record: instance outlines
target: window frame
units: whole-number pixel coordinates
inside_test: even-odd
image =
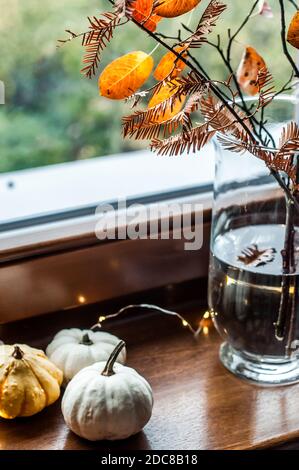
[[[29,247],[25,254],[24,247],[6,253],[6,259],[2,258],[0,268],[0,324],[6,323],[56,311],[60,311],[122,296],[200,278],[207,278],[208,268],[210,228],[211,216],[211,192],[197,197],[197,202],[203,204],[204,210],[202,226],[195,229],[203,231],[203,247],[197,251],[186,251],[184,247],[185,239],[173,239],[171,231],[169,239],[106,240],[100,241],[95,238],[95,234],[83,230],[78,237],[54,239],[51,243],[39,244]],[[194,230],[195,213],[192,213],[190,226]],[[184,202],[190,202],[191,198],[185,198]]]
[[[200,278],[206,277],[208,272],[209,242],[212,202],[212,181],[194,186],[178,187],[171,191],[162,191],[129,198],[127,202],[127,212],[132,204],[145,204],[147,208],[163,203],[188,204],[192,207],[200,203],[203,208],[202,227],[196,227],[197,230],[203,230],[203,247],[197,251],[185,251],[184,246],[185,240],[172,239],[172,231],[168,240],[161,239],[161,222],[159,226],[158,240],[97,240],[95,233],[95,226],[98,219],[95,213],[96,204],[49,215],[43,215],[31,220],[9,222],[0,233],[0,324],[3,324],[56,311],[61,311],[118,297]],[[190,217],[190,228],[195,229],[196,214],[187,209],[185,211]],[[171,226],[180,214],[174,214],[170,222]],[[112,206],[117,206],[118,200],[108,201]]]

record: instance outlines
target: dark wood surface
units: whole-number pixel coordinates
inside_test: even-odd
[[[68,449],[126,450],[145,449],[161,450],[188,449],[255,449],[272,448],[276,446],[298,448],[296,441],[299,437],[299,385],[282,388],[259,388],[241,381],[225,370],[218,360],[218,349],[221,341],[214,329],[210,328],[208,336],[201,335],[198,343],[176,318],[153,314],[142,315],[140,311],[133,315],[108,322],[105,329],[125,339],[128,347],[128,363],[146,377],[153,387],[155,403],[152,418],[142,433],[121,442],[108,442],[91,443],[75,436],[64,424],[58,402],[34,417],[10,421],[0,420],[0,449]],[[126,299],[114,304],[85,308],[71,312],[64,312],[34,320],[0,327],[0,338],[8,342],[25,341],[34,346],[45,347],[52,335],[63,326],[90,326],[99,313],[106,313],[127,303]],[[196,325],[205,309],[205,304],[191,301],[180,306],[180,310]],[[170,287],[160,302],[164,305],[175,302],[174,290]],[[143,302],[156,300],[150,295],[143,294]],[[188,289],[184,296],[188,299]],[[203,285],[198,285],[199,292]]]

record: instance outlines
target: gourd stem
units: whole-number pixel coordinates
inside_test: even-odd
[[[113,370],[114,365],[120,353],[125,346],[125,342],[124,341],[120,341],[111,354],[102,373],[103,376],[107,376],[108,377],[114,375],[115,372]]]
[[[22,350],[21,350],[19,346],[14,346],[14,350],[12,354],[12,356],[16,359],[21,360],[23,358],[24,354]]]
[[[82,338],[80,344],[87,345],[89,346],[94,344],[91,340],[88,334],[89,333],[85,333]]]

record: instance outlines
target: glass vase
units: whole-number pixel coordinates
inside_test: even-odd
[[[216,328],[225,342],[220,346],[220,360],[227,369],[239,377],[261,385],[284,385],[299,382],[299,334],[298,317],[299,313],[298,290],[299,216],[294,200],[290,200],[265,163],[248,153],[239,154],[224,150],[216,141],[216,165],[209,279],[209,305]],[[289,97],[280,97],[271,106],[271,114],[268,118],[271,123],[268,128],[277,142],[283,126],[296,116],[296,100]],[[288,183],[284,175],[280,175],[283,182]],[[288,266],[284,263],[287,256]]]

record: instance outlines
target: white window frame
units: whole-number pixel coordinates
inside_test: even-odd
[[[41,244],[49,244],[71,238],[83,237],[93,232],[96,222],[95,209],[99,203],[112,203],[117,205],[118,201],[126,199],[128,203],[137,202],[147,204],[173,199],[194,202],[198,199],[204,202],[207,207],[211,207],[211,190],[214,163],[213,148],[210,147],[199,155],[186,155],[178,157],[158,157],[148,151],[135,152],[93,159],[88,161],[63,164],[42,168],[4,174],[0,176],[0,199],[2,203],[0,210],[0,259],[6,259],[6,254],[17,250],[20,257],[22,246],[25,253]]]

